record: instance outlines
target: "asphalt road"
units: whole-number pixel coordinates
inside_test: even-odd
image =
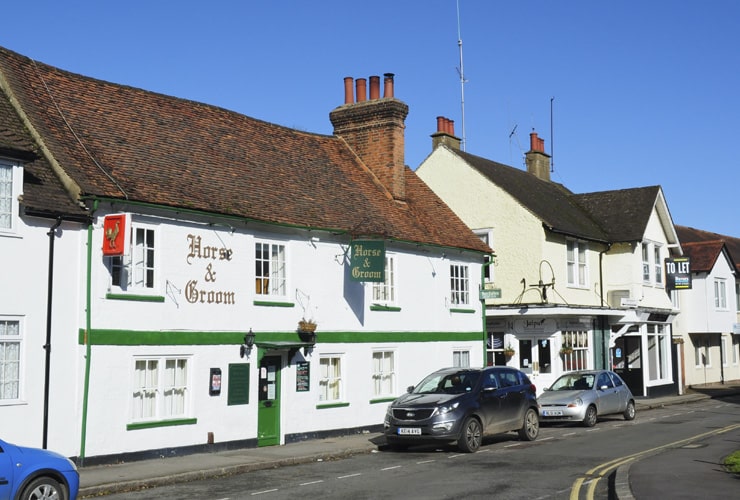
[[[696,466],[684,471],[684,462],[652,462],[659,457],[668,458],[677,450],[696,453],[697,459],[716,463],[720,457],[712,456],[717,449],[702,445],[716,439],[740,447],[740,398],[709,400],[640,412],[634,421],[627,422],[619,417],[604,418],[593,428],[563,425],[543,427],[537,442],[521,442],[514,433],[487,438],[478,454],[464,454],[451,447],[414,448],[405,452],[381,451],[340,460],[285,467],[116,495],[106,496],[109,500],[157,499],[210,499],[215,500],[261,498],[268,500],[304,498],[341,499],[374,499],[378,498],[471,499],[605,499],[609,497],[609,483],[619,465],[630,462],[639,481],[634,489],[636,498],[679,498],[689,493],[674,477],[679,474],[701,482]],[[734,425],[734,431],[720,432]],[[702,498],[716,498],[709,492]]]

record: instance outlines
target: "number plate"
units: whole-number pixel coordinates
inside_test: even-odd
[[[563,412],[559,410],[544,410],[543,412],[543,416],[562,416],[563,414]]]
[[[421,428],[416,428],[400,427],[402,428],[398,428],[398,434],[401,435],[421,435],[422,433]]]

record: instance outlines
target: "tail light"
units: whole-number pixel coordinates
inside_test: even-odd
[[[535,384],[531,383],[530,386],[531,391],[536,394],[536,388]]]

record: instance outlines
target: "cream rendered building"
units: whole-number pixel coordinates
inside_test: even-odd
[[[486,302],[487,364],[509,364],[529,373],[540,392],[564,371],[591,368],[613,368],[622,374],[636,396],[678,391],[677,364],[671,338],[671,322],[676,313],[665,287],[664,259],[681,254],[672,221],[660,186],[579,195],[550,180],[549,156],[544,152],[544,141],[532,133],[530,150],[526,155],[527,170],[517,169],[461,151],[450,120],[438,118],[438,130],[433,136],[433,151],[418,168],[416,173],[446,202],[461,219],[494,249],[495,256],[488,266],[481,298]]]

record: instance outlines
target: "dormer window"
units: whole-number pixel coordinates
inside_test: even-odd
[[[18,205],[16,201],[21,192],[22,183],[22,167],[13,164],[7,161],[0,160],[0,232],[11,232],[16,229],[18,213]]]

